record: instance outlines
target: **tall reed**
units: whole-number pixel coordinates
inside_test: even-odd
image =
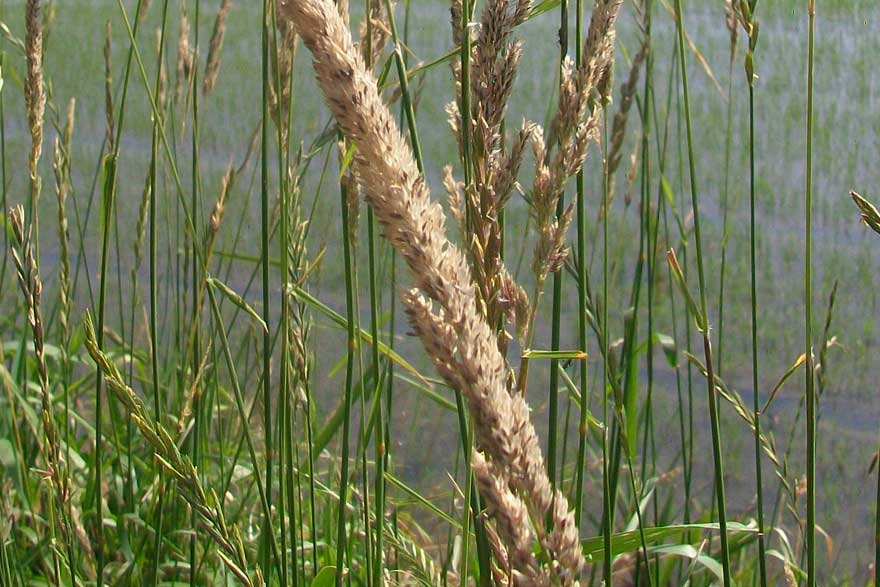
[[[757,279],[756,274],[757,261],[756,230],[756,173],[755,92],[756,76],[754,62],[754,54],[757,44],[759,32],[759,24],[755,17],[756,0],[742,3],[741,17],[748,43],[745,59],[745,70],[749,91],[749,118],[750,218],[750,282],[753,409],[755,449],[756,500],[758,531],[759,577],[761,586],[766,587],[767,583],[764,506],[763,495],[764,487],[761,439],[761,415],[759,402],[758,345]]]
[[[691,198],[693,214],[696,260],[699,284],[699,306],[693,305],[693,312],[698,328],[702,335],[707,376],[707,387],[712,439],[712,448],[714,464],[714,489],[717,501],[724,587],[731,586],[731,570],[727,528],[726,504],[717,395],[709,325],[706,281],[704,267],[696,171],[687,71],[685,55],[684,23],[682,13],[681,0],[675,0],[675,12],[678,41],[679,62],[681,75],[687,142]],[[674,265],[673,269],[683,282],[684,278],[671,250],[670,262]]]

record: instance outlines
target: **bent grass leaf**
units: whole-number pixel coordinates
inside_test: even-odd
[[[289,293],[293,296],[317,310],[328,318],[342,328],[347,328],[347,319],[330,308],[325,304],[298,286],[290,287]],[[378,345],[380,353],[384,355],[392,361],[419,379],[423,384],[427,385],[428,383],[425,377],[412,365],[387,345],[379,340]],[[361,340],[368,344],[373,344],[373,339],[370,333],[362,329],[358,329],[357,332]]]
[[[762,414],[767,412],[772,402],[781,388],[782,388],[785,383],[806,361],[806,354],[802,353],[798,358],[789,368],[781,378],[771,392],[765,404],[761,410]]]
[[[658,527],[644,528],[645,541],[649,543],[656,543],[671,537],[679,537],[685,533],[693,531],[717,531],[720,526],[716,523],[707,523],[703,524],[681,524]],[[616,533],[611,536],[611,547],[613,556],[635,551],[641,548],[639,529]],[[599,560],[604,552],[604,537],[598,536],[581,541],[583,552],[588,561]],[[756,528],[735,522],[727,522],[728,534],[739,533],[756,533]]]
[[[260,325],[264,333],[269,333],[268,326],[260,316],[241,296],[220,280],[209,276],[206,281],[208,285],[220,292],[235,305],[239,308],[244,311]]]

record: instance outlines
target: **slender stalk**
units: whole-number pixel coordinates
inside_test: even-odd
[[[707,372],[707,386],[712,437],[712,444],[715,475],[714,487],[717,501],[721,548],[722,575],[724,587],[732,586],[728,543],[726,511],[720,431],[715,374],[709,328],[706,281],[704,268],[699,207],[699,201],[693,145],[693,134],[685,53],[684,24],[682,15],[681,0],[675,0],[675,14],[677,23],[678,47],[686,128],[691,194],[700,296],[700,329],[703,336],[703,343]]]
[[[157,213],[159,187],[158,180],[158,134],[156,127],[162,122],[154,116],[151,137],[151,154],[149,178],[150,184],[149,223],[149,322],[152,389],[154,404],[154,416],[157,426],[161,423],[162,413],[162,401],[159,382],[157,313],[158,309],[157,280],[158,275],[157,262]],[[154,587],[158,587],[160,580],[159,568],[162,550],[164,499],[165,491],[164,470],[160,468],[159,479],[159,494],[156,506],[155,538],[152,574]],[[162,14],[155,86],[155,93],[159,91],[166,38],[167,15],[169,0],[164,0]]]
[[[202,272],[208,270],[197,261],[198,255],[196,249],[200,240],[198,229],[198,212],[200,208],[199,115],[198,67],[194,66],[191,76],[192,114],[193,118],[191,133],[192,156],[191,183],[191,208],[193,216],[193,225],[191,233],[192,255],[191,293],[192,309],[192,332],[191,367],[193,382],[199,377],[200,361],[200,291],[202,280]],[[196,392],[193,401],[194,424],[191,442],[192,457],[194,465],[201,470],[201,441],[203,422],[203,411],[200,392]],[[192,570],[198,567],[198,555],[197,551],[199,532],[196,524],[197,518],[194,510],[191,521],[193,532],[190,538],[189,564]],[[195,0],[194,23],[194,55],[197,60],[199,53],[200,9],[202,0]],[[190,587],[195,587],[198,579],[195,573],[190,573]],[[268,577],[271,581],[271,571],[267,567]]]
[[[0,186],[0,194],[2,194],[2,201],[3,211],[8,210],[8,188],[6,168],[6,135],[5,112],[5,95],[0,91],[0,172],[2,183]],[[9,232],[4,229],[4,251],[3,260],[0,264],[0,291],[5,291],[4,287],[5,283],[7,263],[7,253],[10,249],[9,242]],[[6,66],[5,39],[0,41],[0,69]],[[0,11],[0,17],[5,18],[5,6]]]
[[[730,176],[733,129],[733,71],[736,53],[736,30],[737,23],[729,20],[728,27],[732,27],[731,34],[728,74],[726,130],[725,135],[725,150],[724,183],[721,202],[722,214],[722,227],[720,280],[719,295],[718,335],[718,373],[720,377],[723,372],[725,335],[724,337],[725,282],[727,263],[727,248],[730,227],[729,220],[729,210]],[[728,14],[728,19],[735,18],[735,15]]]
[[[754,52],[757,40],[757,29],[754,19],[756,0],[752,0],[749,5],[749,19],[746,25],[749,36],[749,44],[746,60],[746,71],[749,90],[749,152],[750,186],[749,198],[750,202],[750,278],[752,369],[753,403],[755,453],[756,487],[760,587],[767,587],[765,529],[763,495],[763,472],[761,440],[761,409],[759,403],[759,378],[757,301],[756,252],[756,170],[755,97]]]
[[[552,484],[557,484],[558,419],[559,383],[559,363],[558,359],[551,359],[550,365],[548,420],[547,463],[548,475]],[[560,350],[561,322],[562,284],[563,271],[556,271],[553,276],[553,291],[551,337],[551,350]],[[561,73],[564,62],[568,55],[568,0],[560,0],[560,17],[559,40],[560,50],[559,65]],[[556,210],[557,223],[560,221],[565,209],[565,196],[564,191],[558,199]],[[533,297],[537,308],[538,296]],[[548,524],[552,519],[548,513]]]
[[[343,587],[343,571],[346,554],[347,537],[345,513],[349,490],[349,460],[350,416],[352,404],[354,359],[357,346],[354,315],[354,294],[352,246],[349,227],[350,222],[348,201],[349,195],[341,183],[340,202],[342,219],[343,263],[344,261],[347,334],[346,371],[344,395],[344,409],[340,464],[340,485],[337,518],[336,571],[335,582],[336,587]]]
[[[375,545],[375,556],[367,558],[372,565],[371,576],[367,578],[371,585],[378,586],[382,584],[385,519],[385,429],[384,416],[381,393],[384,384],[380,374],[378,301],[377,297],[376,266],[375,220],[372,208],[367,209],[368,268],[371,335],[374,343],[371,347],[371,359],[375,388],[371,395],[377,416],[375,435],[375,522],[376,526]],[[373,47],[372,42],[372,0],[365,0],[366,26],[366,68],[372,70]],[[406,83],[405,66],[401,67],[402,59],[397,46],[397,32],[394,22],[393,6],[386,1],[386,7],[395,45],[395,60],[398,65],[398,75],[403,68],[402,84]],[[411,107],[408,92],[405,96],[408,117]],[[370,439],[364,438],[365,450]],[[367,507],[365,503],[365,513],[368,521]],[[366,466],[363,473],[366,477]],[[367,531],[371,532],[368,524]]]
[[[880,461],[877,464],[877,488],[875,508],[875,561],[874,565],[875,573],[875,584],[876,582],[876,578],[880,572],[880,545]]]
[[[586,218],[585,189],[585,177],[583,169],[579,169],[576,180],[577,200],[577,225],[576,229],[578,270],[578,348],[586,354],[588,350],[587,325],[588,318],[587,295]],[[580,416],[578,430],[577,476],[575,500],[575,519],[580,526],[582,515],[586,461],[586,444],[588,432],[588,404],[587,399],[588,377],[588,363],[585,358],[579,365],[579,378],[581,397]],[[575,50],[577,67],[581,67],[583,62],[582,47],[583,0],[576,0]]]
[[[602,433],[603,497],[603,521],[602,525],[603,541],[603,564],[604,586],[613,587],[612,534],[614,530],[614,511],[612,505],[614,498],[612,494],[609,466],[609,448],[608,437],[610,428],[609,424],[608,399],[610,376],[609,352],[608,343],[609,313],[608,309],[609,299],[608,229],[608,220],[610,209],[609,179],[607,171],[603,176],[603,205],[604,211],[602,218],[603,257],[602,263],[603,279],[603,291],[601,303],[604,334],[601,341],[603,348],[603,384],[602,388],[603,422],[605,426]]]
[[[290,247],[291,193],[287,170],[290,164],[288,142],[285,137],[289,137],[292,112],[292,108],[288,108],[288,117],[281,117],[284,110],[280,102],[290,87],[282,88],[280,67],[275,66],[272,82],[279,103],[278,107],[279,115],[276,122],[277,164],[279,181],[280,219],[278,223],[279,239],[279,260],[282,294],[280,323],[277,334],[281,340],[279,384],[277,404],[279,411],[279,485],[278,518],[281,554],[280,580],[282,585],[287,585],[289,580],[287,519],[289,515],[292,528],[296,515],[296,506],[294,482],[294,469],[291,462],[293,451],[290,382],[291,369],[290,365],[291,319],[289,298],[286,294],[291,273],[290,260]],[[278,37],[279,29],[275,10],[272,10],[271,25],[271,50],[275,64],[281,61]],[[297,585],[296,558],[296,532],[291,532],[291,544],[294,565],[293,582]],[[294,100],[290,90],[290,106]]]
[[[269,177],[268,165],[269,161],[269,85],[270,81],[269,66],[270,57],[269,50],[270,0],[263,0],[261,21],[262,51],[262,102],[260,176],[262,295],[262,317],[266,324],[270,324],[270,285],[269,234],[270,230]],[[268,328],[263,332],[262,347],[262,390],[264,407],[263,422],[265,453],[265,473],[267,509],[264,515],[261,540],[264,565],[267,561],[268,553],[265,549],[269,536],[271,523],[270,516],[272,500],[273,439],[271,386],[271,332]],[[271,583],[272,568],[266,568],[266,580]]]
[[[806,140],[805,230],[804,261],[805,274],[804,296],[805,350],[806,355],[805,384],[807,419],[807,469],[806,473],[807,483],[806,507],[807,511],[806,529],[807,567],[807,587],[816,587],[816,514],[815,510],[816,500],[816,399],[814,385],[814,361],[812,351],[812,162],[814,68],[815,0],[808,0],[809,27],[808,36],[808,78],[807,101]]]
[[[488,554],[485,534],[480,517],[480,505],[471,467],[472,433],[469,429],[465,406],[460,391],[456,391],[456,404],[460,434],[465,464],[465,504],[462,525],[461,577],[467,580],[470,560],[470,532],[471,516],[473,516],[481,571],[486,571]],[[470,26],[475,0],[462,0],[462,10],[460,28],[462,32],[459,55],[461,70],[461,93],[459,110],[462,114],[461,120],[462,161],[464,173],[465,193],[473,187],[473,164],[471,152],[472,123],[470,114],[472,110],[471,99],[471,56],[472,44],[470,36]],[[419,169],[424,175],[424,166],[418,141],[413,141],[413,149]],[[411,139],[417,139],[411,105],[405,110],[410,126]],[[466,223],[469,231],[472,222],[470,205],[466,208],[467,218]],[[398,71],[402,91],[405,86],[407,77]],[[485,582],[490,580],[489,573],[483,572],[481,579]],[[397,61],[398,67],[402,67],[402,59]],[[409,96],[405,90],[403,96]]]

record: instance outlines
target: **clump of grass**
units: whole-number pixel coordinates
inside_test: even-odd
[[[703,172],[688,76],[694,58],[714,78],[675,1],[671,19],[652,2],[451,1],[452,45],[420,62],[422,12],[378,0],[355,6],[329,0],[266,0],[256,5],[216,1],[210,43],[201,57],[201,1],[182,2],[176,40],[167,35],[169,2],[138,1],[133,22],[117,1],[129,48],[119,60],[107,19],[103,78],[94,80],[101,143],[93,197],[85,183],[89,136],[73,139],[74,107],[57,103],[66,88],[42,76],[51,3],[26,2],[23,41],[4,25],[5,71],[21,67],[28,129],[26,204],[5,215],[12,270],[21,291],[3,322],[0,375],[6,417],[0,418],[0,583],[289,585],[558,586],[632,584],[794,583],[822,576],[816,480],[818,401],[826,390],[836,287],[832,290],[817,360],[806,350],[768,390],[760,388],[765,311],[758,312],[760,190],[756,117],[756,1],[718,4],[716,17],[730,49],[725,184],[719,203],[720,241],[708,239],[710,193],[696,189]],[[733,70],[741,31],[747,39],[750,295],[725,273],[741,264],[734,161],[737,132]],[[237,157],[216,122],[238,82],[218,72],[259,29],[260,93],[252,111],[231,113],[256,127]],[[38,205],[43,120],[58,133],[53,146],[57,235],[42,241],[58,242],[57,266],[41,266]],[[509,116],[523,108],[518,80],[539,44],[552,48],[540,66],[555,76],[543,125]],[[439,138],[425,132],[427,79],[446,68],[453,151],[438,158]],[[740,470],[732,449],[742,437],[754,440],[755,506],[726,491],[723,463]],[[781,441],[776,414],[785,387],[802,366],[807,372],[805,480],[800,410]],[[752,365],[738,365],[738,333],[740,294],[748,300]],[[693,418],[698,406],[683,368],[707,379],[708,418]],[[310,52],[320,92],[309,96],[296,54],[300,40]],[[703,343],[699,359],[676,311],[682,299]],[[431,195],[433,172],[439,168],[455,230]],[[665,400],[659,349],[677,380],[678,405]],[[528,37],[542,19],[560,27],[559,43]],[[880,234],[880,212],[854,193],[864,221]],[[154,51],[142,53],[140,29],[160,19]],[[6,114],[0,101],[0,165],[7,170]],[[141,93],[151,120],[124,122]],[[398,299],[403,309],[421,354],[400,334]],[[137,145],[144,127],[150,131],[146,180]],[[424,446],[432,470],[424,473],[408,460]],[[670,408],[682,442],[663,442]],[[809,329],[811,241],[807,242],[806,325]],[[718,332],[711,331],[709,296],[718,293]],[[670,249],[667,271],[658,271],[657,250]],[[752,381],[751,402],[737,392],[741,378]],[[615,89],[614,62],[628,65],[621,85]],[[713,451],[698,451],[704,423]],[[408,280],[397,279],[396,258],[408,266]],[[721,276],[714,276],[712,252],[720,249]],[[676,33],[665,54],[663,26]],[[331,116],[312,115],[322,98]],[[638,33],[616,35],[618,24]]]
[[[85,322],[85,339],[88,352],[106,378],[107,386],[129,413],[129,416],[153,448],[156,457],[160,464],[176,481],[181,496],[191,506],[211,538],[220,549],[217,554],[230,571],[243,585],[258,587],[264,584],[261,572],[258,568],[252,575],[248,573],[249,565],[238,528],[228,526],[219,499],[215,493],[208,494],[201,481],[197,470],[188,456],[182,454],[178,447],[178,441],[160,424],[153,422],[138,394],[126,384],[117,368],[99,348],[92,318],[87,314]]]

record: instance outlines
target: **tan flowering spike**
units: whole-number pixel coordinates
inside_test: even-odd
[[[41,16],[41,0],[28,0],[26,4],[26,25],[25,53],[27,64],[27,68],[25,84],[25,101],[28,121],[32,142],[29,164],[31,178],[36,178],[36,168],[42,152],[43,124],[46,100],[44,85],[42,64],[43,52],[43,28]]]
[[[221,61],[220,57],[225,35],[227,18],[232,5],[231,0],[223,0],[216,17],[212,34],[210,41],[208,54],[205,69],[205,73],[202,90],[204,95],[210,94],[216,83]]]
[[[409,265],[417,290],[407,295],[407,306],[413,326],[441,373],[466,397],[478,443],[487,460],[492,462],[501,481],[528,506],[531,521],[542,520],[549,513],[566,512],[570,522],[536,532],[542,546],[565,549],[557,554],[565,566],[547,565],[555,581],[563,585],[575,584],[583,562],[579,548],[569,549],[570,528],[575,524],[564,497],[552,491],[526,401],[508,390],[508,366],[498,347],[494,330],[479,311],[477,296],[464,253],[447,239],[443,209],[430,198],[428,187],[392,115],[379,96],[375,78],[367,71],[344,23],[331,0],[283,0],[280,12],[291,19],[312,55],[319,85],[346,139],[356,146],[355,156],[367,200],[384,230],[385,235]]]

